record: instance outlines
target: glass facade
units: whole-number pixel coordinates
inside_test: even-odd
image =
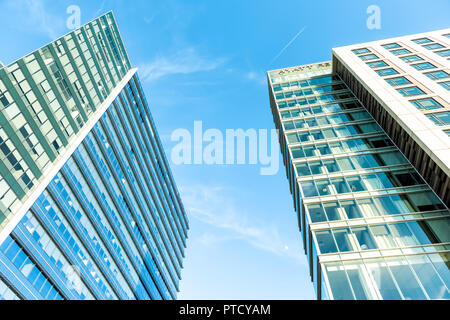
[[[275,123],[280,132],[280,143],[304,245],[305,252],[309,260],[311,277],[319,299],[450,299],[450,212],[350,90],[337,74],[333,74],[330,62],[271,71],[268,74],[272,110]],[[322,88],[326,88],[329,98],[322,99]],[[300,84],[304,93],[300,100],[297,93]],[[397,77],[391,81],[394,86],[403,79]],[[368,52],[363,49],[357,49],[360,55]]]
[[[121,39],[112,12],[107,14],[5,68],[0,69],[0,217],[0,299],[64,299],[89,300],[134,299],[147,300],[176,299],[186,244],[188,221],[152,118],[136,69],[132,69]]]

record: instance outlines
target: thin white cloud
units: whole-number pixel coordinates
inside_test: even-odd
[[[262,250],[270,252],[277,255],[291,258],[302,264],[305,264],[300,252],[291,250],[288,245],[289,240],[283,238],[277,227],[263,222],[254,217],[251,218],[233,204],[226,192],[224,188],[218,187],[196,186],[182,189],[182,196],[185,206],[191,217],[221,230],[221,234],[210,232],[206,232],[197,240],[205,246],[211,246],[224,241],[233,240],[237,240],[244,241],[253,246]]]
[[[149,63],[142,64],[139,68],[141,77],[147,80],[155,80],[166,76],[180,74],[187,74],[199,72],[212,71],[225,63],[226,59],[222,58],[208,58],[200,55],[196,48],[190,47],[177,51],[176,53],[166,56],[159,56]]]
[[[303,33],[306,28],[306,26],[305,26],[290,40],[276,56],[271,60],[270,65],[277,59],[281,56],[281,55],[296,39]]]
[[[95,13],[94,17],[96,18],[98,16],[102,13],[103,13],[103,12],[105,8],[106,0],[103,0],[101,3],[100,7],[99,8]],[[110,2],[109,4],[112,5]],[[111,0],[109,1],[111,2]]]
[[[245,74],[245,75],[248,80],[257,82],[259,84],[263,85],[267,84],[267,81],[266,76],[263,72],[259,72],[251,71]]]
[[[50,13],[48,6],[53,5],[46,0],[16,0],[7,2],[7,9],[10,10],[17,11],[17,15],[20,21],[19,23],[27,27],[31,30],[40,32],[44,34],[49,38],[53,40],[57,38],[61,33],[63,31],[65,18],[64,13],[60,16],[55,15]]]

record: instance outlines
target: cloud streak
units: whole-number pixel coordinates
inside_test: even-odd
[[[50,13],[47,7],[47,1],[43,0],[15,0],[7,3],[9,7],[14,10],[18,11],[18,15],[25,18],[19,22],[28,25],[33,30],[38,30],[43,33],[49,38],[53,40],[56,39],[63,28],[64,24],[64,16],[57,16]]]
[[[199,72],[204,72],[211,71],[219,67],[225,63],[227,59],[221,58],[208,58],[200,55],[194,47],[190,47],[177,51],[176,53],[166,56],[159,56],[149,63],[142,64],[139,69],[142,78],[146,80],[151,81],[167,76],[181,74],[189,74]]]
[[[272,60],[270,63],[270,65],[281,56],[281,55],[296,39],[303,33],[306,28],[306,26],[302,28],[283,48]]]
[[[279,256],[287,257],[295,260],[303,266],[304,262],[301,258],[301,252],[297,252],[290,249],[287,243],[276,226],[268,224],[253,218],[251,219],[240,209],[236,208],[225,193],[225,189],[221,187],[196,186],[182,189],[183,196],[182,197],[188,212],[194,218],[215,228],[221,229],[224,233],[220,235],[213,231],[204,233],[198,240],[204,245],[208,246],[212,246],[224,241],[235,240],[243,241],[257,248]]]

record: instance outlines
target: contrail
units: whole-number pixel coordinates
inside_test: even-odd
[[[280,52],[274,57],[270,63],[270,65],[288,48],[298,37],[301,33],[303,33],[306,28],[306,26],[305,26],[294,36]]]

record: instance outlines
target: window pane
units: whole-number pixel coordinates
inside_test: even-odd
[[[366,264],[366,266],[377,286],[383,299],[386,300],[400,300],[401,296],[387,267],[385,263],[381,260],[369,260]]]
[[[421,289],[420,286],[410,268],[406,262],[396,259],[386,259],[387,264],[389,267],[405,299],[410,300],[422,300],[427,298]]]
[[[421,255],[419,256],[408,256],[406,257],[414,271],[417,275],[422,285],[431,299],[450,299],[450,294],[448,290],[442,281],[439,277],[436,271],[426,255]]]
[[[355,300],[349,283],[344,269],[341,263],[330,263],[325,266],[326,273],[330,287],[333,297],[333,299],[338,300]]]
[[[320,253],[324,254],[329,253],[337,252],[337,248],[333,237],[331,233],[331,231],[327,230],[323,231],[318,231],[316,232],[316,236],[320,251]]]

